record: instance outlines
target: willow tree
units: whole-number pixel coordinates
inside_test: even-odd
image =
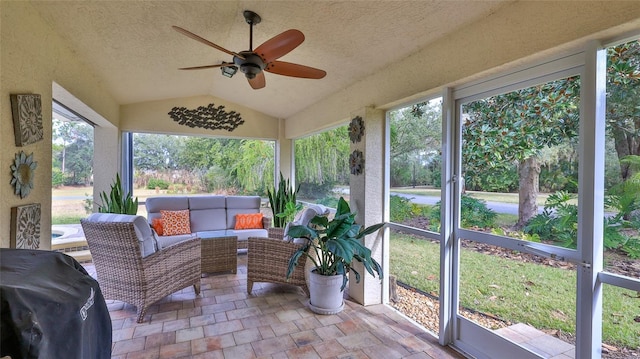
[[[274,180],[274,141],[239,139],[233,139],[198,137],[188,137],[184,149],[179,156],[182,164],[188,169],[201,173],[202,177],[201,181],[205,183],[212,180],[210,176],[214,176],[220,181],[224,181],[225,187],[238,187],[241,192],[264,195],[267,188],[273,186]]]
[[[349,167],[348,163],[349,159],[350,149],[347,126],[342,126],[337,128],[304,138],[295,140],[295,157],[296,179],[298,183],[305,184],[319,188],[329,189],[336,184],[348,184],[349,176]]]
[[[241,140],[239,157],[236,160],[232,168],[240,188],[246,193],[266,195],[268,188],[272,188],[274,184],[274,159],[275,143],[272,141],[250,140]]]
[[[537,212],[537,197],[539,189],[540,161],[539,155],[542,149],[570,141],[578,136],[579,111],[579,78],[571,77],[471,102],[463,106],[463,148],[464,170],[485,174],[488,169],[504,169],[516,163],[519,180],[519,206],[517,226],[524,226]]]

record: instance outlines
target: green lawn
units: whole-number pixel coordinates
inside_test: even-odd
[[[463,250],[460,261],[461,265],[460,289],[462,306],[482,312],[492,314],[506,321],[527,323],[539,329],[555,329],[575,334],[575,293],[576,271],[556,268],[479,253],[471,250]],[[398,280],[429,293],[437,294],[439,290],[439,244],[407,235],[396,233],[392,233],[391,238],[390,273],[396,276]],[[633,319],[639,314],[640,298],[637,293],[613,286],[606,286],[604,291],[603,328],[603,341],[613,345],[634,348],[640,347],[640,327]]]
[[[79,224],[81,218],[85,218],[88,214],[85,209],[85,201],[79,197],[91,196],[93,193],[93,188],[89,186],[85,187],[70,187],[52,188],[52,197],[54,198],[52,202],[52,225],[67,224]],[[144,201],[148,196],[156,195],[155,190],[141,189],[134,189],[134,195],[138,198],[140,202]],[[146,208],[143,204],[139,205],[138,214],[146,217]]]

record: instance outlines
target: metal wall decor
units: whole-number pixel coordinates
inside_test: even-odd
[[[362,174],[364,167],[364,161],[363,152],[358,150],[355,150],[351,153],[349,161],[351,174],[355,175],[359,175]]]
[[[175,107],[168,113],[171,118],[180,124],[193,128],[197,127],[202,128],[216,130],[226,130],[230,132],[234,130],[245,122],[240,114],[234,111],[228,112],[224,110],[225,106],[216,106],[212,103],[207,106],[200,106],[196,109],[188,109],[184,107]]]
[[[27,197],[33,187],[34,170],[37,168],[37,162],[33,161],[33,153],[27,156],[23,150],[19,153],[16,152],[14,162],[10,167],[12,174],[11,184],[14,188],[15,194],[23,198]]]
[[[42,115],[41,96],[37,94],[11,94],[10,96],[16,146],[25,146],[39,141],[43,139],[43,130]]]
[[[353,118],[350,123],[348,128],[349,134],[350,139],[352,143],[356,143],[361,141],[363,134],[364,136],[365,126],[362,117],[358,116],[354,118]]]
[[[10,239],[10,248],[29,249],[38,249],[40,244],[41,214],[41,207],[39,203],[20,206],[12,207],[11,212]]]

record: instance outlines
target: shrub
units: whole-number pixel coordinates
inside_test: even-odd
[[[317,203],[325,206],[331,208],[337,208],[338,203],[339,199],[335,197],[330,196],[326,196],[326,197],[321,198],[316,201]]]
[[[536,234],[542,239],[556,242],[560,245],[569,248],[576,248],[577,244],[577,215],[578,211],[577,206],[567,202],[572,199],[572,195],[565,191],[558,191],[547,198],[544,208],[543,213],[534,216],[527,224],[524,229],[525,233],[532,234]]]
[[[428,208],[420,206],[414,203],[412,203],[410,198],[408,198],[396,195],[390,195],[390,219],[392,222],[401,223],[409,219],[415,218],[421,216],[427,217],[430,213]]]
[[[640,239],[637,237],[630,237],[627,241],[622,247],[622,251],[624,252],[631,258],[637,259],[640,258]]]
[[[406,220],[412,218],[412,208],[411,203],[409,198],[402,197],[397,195],[390,195],[390,219],[392,222],[401,223]]]
[[[331,194],[335,186],[335,182],[330,181],[326,181],[321,184],[305,182],[301,182],[299,185],[298,196],[299,198],[314,199],[319,199],[327,197]],[[336,201],[336,207],[337,205],[337,199]]]
[[[497,214],[486,206],[486,201],[471,197],[467,195],[462,195],[461,200],[461,221],[463,227],[472,227],[489,228],[495,226],[495,221]]]
[[[179,184],[173,184],[169,185],[167,189],[167,193],[172,194],[187,193],[186,190],[186,185],[178,183]]]
[[[494,227],[497,214],[492,210],[488,208],[484,200],[474,198],[467,195],[461,195],[461,223],[462,227],[471,228],[469,227],[489,228]],[[429,215],[430,222],[433,223],[432,230],[438,230],[440,223],[441,204],[439,200],[432,209]]]
[[[556,242],[561,246],[577,249],[577,217],[578,209],[577,205],[567,203],[573,197],[566,192],[560,191],[548,196],[543,213],[537,215],[531,219],[524,229],[526,233],[536,235],[545,240]],[[640,221],[633,219],[624,219],[631,216],[629,211],[638,208],[627,197],[631,196],[607,195],[605,199],[606,207],[614,208],[618,211],[614,216],[604,216],[603,235],[604,248],[609,249],[619,249],[632,258],[640,258],[640,241],[637,235],[640,225]]]
[[[62,186],[64,183],[64,175],[59,168],[53,168],[52,171],[52,187],[55,188]]]
[[[86,197],[83,202],[83,206],[86,213],[89,214],[93,213],[94,202],[92,197],[87,193],[85,193],[85,197]]]
[[[214,165],[208,169],[204,172],[200,171],[200,180],[204,188],[207,193],[214,193],[233,187],[232,181],[227,173],[218,166]]]
[[[147,184],[147,189],[153,189],[158,188],[162,190],[164,190],[168,189],[169,185],[170,184],[166,181],[162,179],[158,178],[150,178]]]

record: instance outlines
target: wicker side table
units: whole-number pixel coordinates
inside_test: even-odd
[[[199,236],[201,240],[201,269],[202,273],[209,273],[230,271],[235,274],[237,270],[237,236],[221,237],[208,237],[205,235],[200,234]]]

